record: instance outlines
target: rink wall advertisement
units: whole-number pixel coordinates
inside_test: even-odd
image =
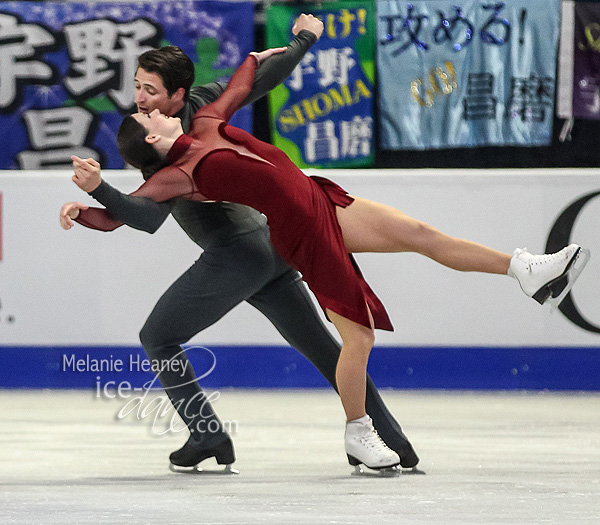
[[[480,146],[485,145],[525,145],[534,146],[550,144],[554,109],[554,88],[556,73],[556,44],[559,34],[560,0],[512,0],[504,2],[483,2],[472,0],[416,0],[409,2],[394,0],[379,0],[377,4],[377,67],[379,76],[381,145],[383,149],[424,149]]]
[[[123,117],[134,109],[134,79],[138,56],[149,49],[170,45],[180,46],[196,65],[196,84],[203,84],[217,80],[227,80],[254,46],[254,6],[252,2],[184,1],[148,2],[0,2],[0,58],[2,65],[2,79],[0,83],[0,133],[3,138],[0,169],[48,169],[69,166],[72,153],[84,158],[93,157],[109,168],[123,168],[124,164],[116,149],[116,133]],[[249,106],[238,111],[231,122],[251,131],[252,112]]]
[[[591,249],[592,259],[572,291],[573,308],[552,313],[525,296],[510,277],[455,272],[417,254],[357,254],[358,261],[368,282],[386,305],[396,329],[394,333],[378,332],[370,362],[371,372],[381,385],[405,388],[535,388],[600,389],[600,241],[597,234],[600,211],[600,172],[596,170],[535,170],[381,171],[333,170],[327,174],[351,193],[389,204],[452,235],[485,244],[508,253],[523,246],[533,253],[543,253],[550,241],[565,244],[574,241]],[[68,171],[6,171],[0,173],[0,209],[2,257],[0,261],[0,386],[64,386],[95,387],[98,375],[85,360],[103,358],[138,363],[133,371],[152,377],[145,367],[137,333],[156,302],[169,285],[199,257],[201,253],[171,218],[153,235],[122,227],[108,234],[77,226],[66,232],[58,226],[58,211],[64,202],[78,200],[93,206],[93,200],[73,185]],[[325,382],[301,356],[288,348],[271,324],[248,304],[242,304],[206,331],[190,340],[189,355],[203,363],[197,372],[212,371],[201,383],[211,386],[324,386]],[[126,192],[137,188],[140,181],[137,172],[108,171],[105,179]],[[82,360],[83,372],[68,365]]]
[[[342,1],[325,3],[317,7],[303,6],[302,10],[319,17],[324,23],[324,32],[287,80],[269,93],[270,109],[274,144],[284,150],[299,167],[351,167],[372,165],[374,157],[373,107],[374,89],[375,31],[375,2]],[[300,9],[283,5],[273,5],[267,9],[267,47],[283,46],[289,42],[294,21],[300,13]]]

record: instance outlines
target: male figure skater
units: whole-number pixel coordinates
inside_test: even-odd
[[[340,348],[321,322],[299,274],[281,259],[271,244],[265,217],[247,206],[221,202],[201,203],[177,199],[171,202],[157,204],[150,200],[130,199],[101,179],[99,164],[74,158],[75,182],[108,209],[115,218],[134,228],[154,233],[171,212],[184,231],[205,250],[199,260],[174,283],[160,299],[142,329],[140,339],[149,358],[161,360],[179,359],[184,365],[188,358],[180,345],[215,322],[242,301],[247,301],[264,314],[290,344],[308,358],[336,389],[335,374]],[[217,99],[227,86],[221,82],[190,88],[194,74],[192,62],[179,49],[171,47],[147,52],[140,56],[135,79],[137,109],[147,114],[157,109],[165,114],[181,118],[184,130],[188,131],[195,110]],[[232,443],[198,385],[191,366],[187,366],[184,378],[165,369],[159,375],[160,381],[190,430],[190,438],[183,448],[170,455],[171,465],[192,468],[205,459],[215,457],[218,463],[228,465],[236,461]],[[289,76],[304,54],[322,33],[323,24],[311,15],[301,15],[294,26],[295,38],[284,53],[275,55],[266,60],[257,73],[251,92],[245,103],[258,99]],[[385,406],[372,381],[367,378],[366,409],[382,439],[399,454],[402,467],[415,467],[419,459],[400,427]],[[67,230],[81,209],[92,214],[94,210],[78,203],[66,203],[61,210],[61,223]],[[144,171],[147,180],[160,166]],[[216,427],[211,421],[217,422],[218,432],[205,432]]]

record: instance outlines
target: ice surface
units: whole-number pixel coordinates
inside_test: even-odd
[[[127,400],[95,398],[91,391],[0,391],[0,522],[29,524],[146,523],[152,524],[199,523],[221,524],[422,523],[444,524],[453,523],[600,523],[600,394],[419,392],[385,391],[383,396],[415,446],[427,475],[392,478],[367,478],[352,476],[343,451],[344,418],[340,403],[333,392],[320,390],[292,391],[223,390],[215,406],[221,418],[238,425],[234,435],[240,476],[212,476],[175,474],[168,471],[168,454],[188,439],[185,432],[160,436],[155,433],[166,426],[164,419],[152,428],[152,418],[134,412],[122,419],[116,417]]]

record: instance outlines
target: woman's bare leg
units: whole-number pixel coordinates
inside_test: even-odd
[[[346,247],[350,253],[369,252],[417,252],[453,269],[463,271],[475,271],[499,274],[506,274],[510,263],[511,255],[497,251],[477,243],[449,236],[423,222],[412,218],[392,207],[361,198],[355,198],[354,202],[346,208],[336,208],[338,220],[342,229]]]
[[[336,382],[344,410],[348,421],[360,418],[366,414],[365,406],[366,386],[366,372],[369,355],[374,342],[374,333],[373,329],[368,328],[327,309],[327,315],[338,331],[342,339],[342,347],[336,370]]]

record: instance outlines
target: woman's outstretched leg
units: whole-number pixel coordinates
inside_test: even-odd
[[[363,464],[370,468],[379,469],[392,467],[397,465],[401,462],[398,454],[389,448],[379,436],[373,426],[370,418],[366,413],[365,407],[366,387],[366,372],[368,359],[374,340],[373,330],[341,316],[327,308],[327,314],[342,337],[342,347],[336,370],[336,380],[340,397],[346,414],[345,448],[350,464],[355,465]]]
[[[534,255],[520,249],[515,250],[512,256],[473,242],[449,236],[427,224],[410,217],[392,207],[357,197],[347,208],[335,208],[347,250],[352,253],[365,252],[417,252],[453,269],[463,271],[474,271],[497,274],[507,274],[516,279],[524,293],[542,304],[548,301],[558,306],[583,270],[589,258],[589,252],[576,244],[572,244],[553,254],[545,255]]]
[[[489,273],[506,274],[509,267],[511,256],[477,243],[452,237],[423,222],[409,216],[392,207],[361,198],[355,198],[354,202],[346,208],[337,208],[337,215],[348,251],[352,253],[367,252],[415,252],[426,256],[452,269],[463,271],[477,271]]]

